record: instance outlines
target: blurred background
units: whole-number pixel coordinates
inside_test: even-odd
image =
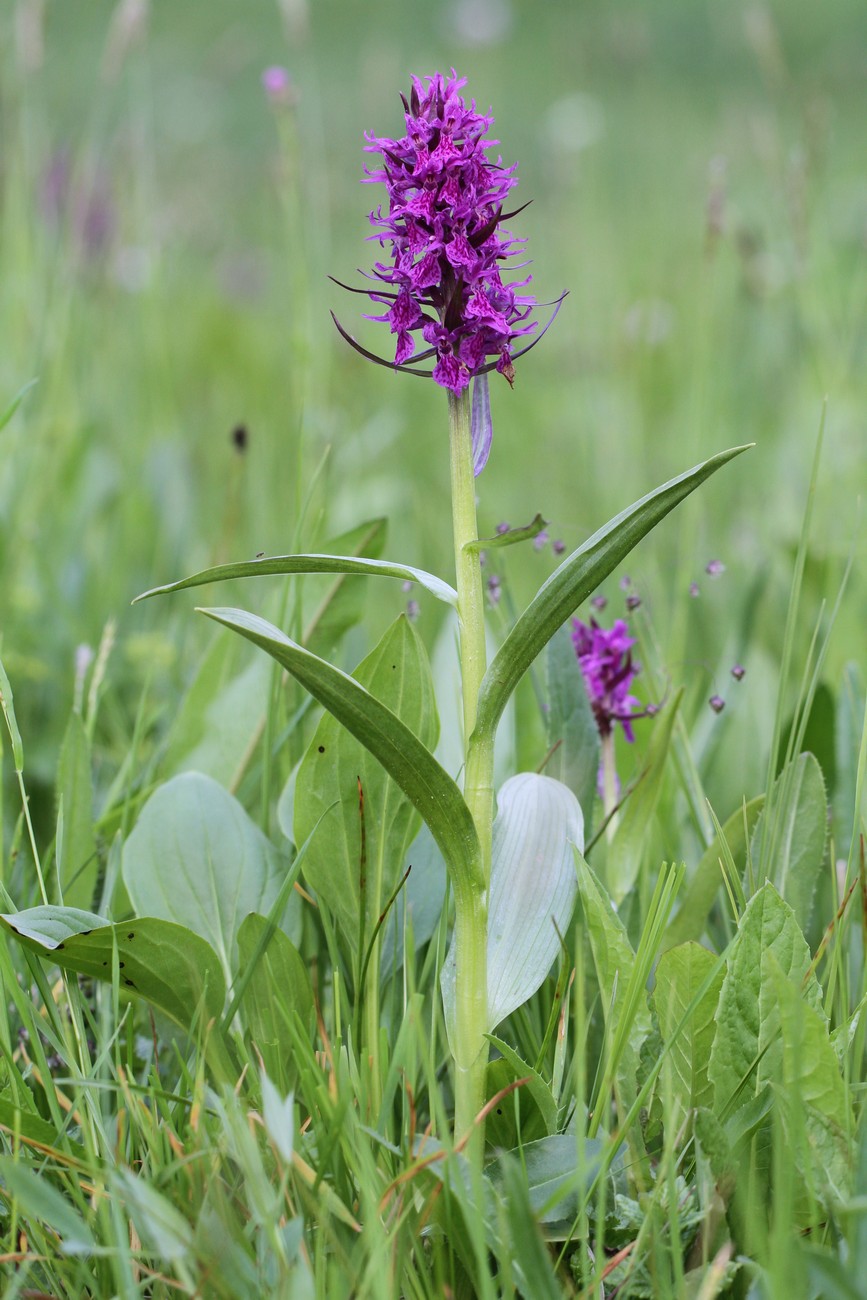
[[[327,538],[377,514],[389,516],[386,556],[450,572],[446,408],[442,391],[365,363],[336,336],[329,310],[372,349],[389,353],[386,330],[360,320],[366,301],[337,289],[328,275],[355,283],[375,258],[366,215],[380,196],[362,184],[364,130],[399,135],[410,75],[456,68],[481,106],[493,108],[504,160],[520,164],[516,202],[534,201],[512,226],[527,239],[538,298],[570,293],[550,334],[518,367],[515,389],[492,383],[495,447],[479,485],[481,533],[542,513],[569,550],[634,499],[718,449],[753,440],[757,448],[728,467],[643,544],[627,568],[646,635],[657,639],[667,681],[685,682],[699,746],[707,740],[706,775],[724,813],[764,777],[789,585],[825,398],[828,407],[798,645],[805,651],[824,598],[833,602],[853,547],[856,562],[831,640],[825,673],[835,691],[846,659],[864,659],[865,546],[856,540],[859,495],[866,489],[867,6],[857,0],[706,3],[695,0],[453,0],[425,5],[387,0],[213,0],[199,5],[140,0],[6,0],[0,9],[0,410],[35,379],[0,438],[0,650],[14,689],[32,786],[50,788],[77,675],[110,624],[112,667],[105,679],[100,753],[123,752],[147,694],[149,726],[168,716],[212,634],[184,597],[129,608],[136,592],[218,561],[321,547]],[[522,605],[557,563],[551,548],[526,548],[498,571],[506,592],[491,621]],[[345,652],[352,663],[408,601],[397,583],[369,591],[367,624]],[[265,607],[256,583],[204,602]],[[419,629],[432,647],[440,612],[420,597]],[[270,65],[288,70],[286,91],[268,97],[260,77]],[[618,574],[606,586],[608,620],[624,611]],[[727,697],[723,716],[706,709],[712,693]],[[733,688],[728,669],[740,660],[748,671]]]

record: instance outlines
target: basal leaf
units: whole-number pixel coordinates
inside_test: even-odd
[[[702,855],[695,870],[688,880],[677,912],[667,928],[662,946],[667,950],[687,941],[700,939],[706,927],[707,920],[723,882],[722,862],[725,857],[719,833]],[[764,802],[764,796],[758,796],[732,814],[721,828],[722,837],[733,860],[742,867],[745,857],[747,838],[751,836]]]
[[[715,1030],[715,1015],[724,973],[722,967],[698,1002],[680,1033],[676,1032],[694,998],[698,995],[718,961],[711,953],[696,943],[689,942],[674,948],[663,955],[658,964],[653,999],[663,1040],[670,1042],[671,1085],[682,1115],[689,1111],[712,1104],[712,1090],[707,1071]],[[680,1117],[676,1117],[675,1126],[679,1126]]]
[[[351,949],[365,951],[384,906],[403,875],[406,850],[419,826],[418,814],[409,797],[362,742],[330,713],[323,714],[297,774],[294,801],[295,843],[303,843],[322,819],[311,841],[303,869],[308,881],[336,917]],[[352,676],[430,752],[436,741],[438,726],[429,665],[420,639],[408,619],[399,617]],[[365,912],[360,925],[360,908]]]
[[[583,1196],[597,1176],[604,1153],[602,1139],[583,1139],[584,1157],[583,1168],[579,1164],[578,1138],[571,1134],[555,1134],[534,1142],[523,1144],[520,1150],[520,1158],[524,1168],[531,1209],[538,1218],[546,1235],[554,1239],[562,1238],[573,1229]],[[501,1174],[496,1163],[489,1171],[495,1184],[501,1184]]]
[[[560,951],[560,940],[571,918],[577,893],[573,857],[574,848],[583,849],[583,817],[575,796],[567,787],[549,777],[524,772],[508,780],[497,794],[497,815],[493,825],[492,864],[488,911],[488,1028],[492,1029],[533,995],[543,982]],[[454,943],[444,963],[441,979],[446,1021],[451,1038],[455,1012],[456,957]]]
[[[480,735],[493,734],[507,701],[521,678],[550,639],[580,605],[653,527],[707,478],[747,447],[737,447],[715,456],[665,484],[611,520],[566,559],[543,585],[518,619],[486,673],[481,686],[476,728]]]
[[[823,867],[827,829],[827,801],[823,777],[817,761],[812,754],[804,753],[792,760],[775,781],[772,793],[757,823],[752,840],[752,860],[756,865],[761,861],[764,839],[771,845],[768,875],[779,892],[792,908],[802,929],[808,927],[816,886]]]
[[[561,781],[569,787],[577,797],[585,817],[585,838],[591,834],[591,815],[596,794],[600,757],[600,740],[598,730],[570,633],[567,625],[557,631],[548,643],[546,656],[547,696],[548,710],[546,717],[547,739],[552,752],[545,768],[546,774]]]
[[[218,956],[206,941],[188,929],[160,918],[144,917],[114,924],[95,914],[69,908],[39,907],[12,914],[0,915],[0,926],[31,950],[60,967],[109,983],[113,977],[113,953],[117,949],[120,990],[142,997],[187,1031],[201,1008],[206,1020],[218,1020],[224,1009],[226,986]],[[230,1069],[217,1029],[213,1030],[207,1042],[213,1061],[227,1073]]]
[[[674,724],[683,692],[682,687],[656,719],[651,736],[641,778],[629,798],[610,847],[606,863],[606,879],[613,901],[619,905],[632,888],[637,878],[648,843],[648,829],[653,820],[661,789]]]
[[[237,800],[213,780],[198,773],[184,773],[158,788],[147,802],[123,848],[123,879],[133,905],[140,915],[156,916],[182,924],[203,937],[220,956],[227,981],[237,966],[235,945],[238,929],[249,912],[269,912],[289,865],[260,831]],[[297,935],[299,916],[297,900],[292,902],[281,922],[289,933]]]
[[[771,970],[775,992],[778,1000],[782,1063],[778,1101],[781,1106],[787,1142],[806,1181],[821,1198],[827,1190],[838,1203],[847,1195],[852,1173],[852,1144],[853,1118],[845,1084],[823,1014],[804,1000],[798,987],[772,961]]]
[[[307,969],[297,949],[281,930],[269,924],[266,917],[253,913],[246,917],[238,932],[239,967],[246,972],[252,961],[256,961],[241,1003],[242,1014],[251,1038],[261,1056],[269,1078],[285,1093],[294,1085],[297,1073],[292,1058],[287,1024],[296,1011],[305,1026],[313,1009],[313,994]],[[264,952],[255,960],[263,939],[267,941]]]
[[[730,950],[716,1014],[717,1028],[707,1070],[714,1092],[714,1108],[723,1118],[758,1095],[768,1081],[779,1080],[781,1068],[780,1028],[777,990],[771,966],[771,957],[797,988],[802,985],[811,964],[811,954],[792,909],[780,896],[772,884],[766,883],[751,899],[741,919],[737,936]],[[821,1012],[821,990],[812,974],[802,995],[817,1012]]]
[[[456,890],[465,887],[472,881],[482,884],[478,841],[472,817],[456,784],[443,770],[426,747],[401,720],[354,679],[297,645],[272,625],[254,615],[238,610],[216,609],[201,612],[244,636],[271,654],[371,752],[404,791],[430,827],[449,867]]]

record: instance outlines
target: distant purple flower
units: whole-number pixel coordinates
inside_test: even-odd
[[[697,582],[694,581],[690,583],[689,589],[689,593],[690,597],[694,598],[698,598],[700,594],[700,590],[699,586]]]
[[[270,66],[261,73],[261,83],[267,97],[273,104],[284,104],[292,102],[295,94],[291,76],[283,66]]]
[[[721,561],[717,559],[712,559],[706,566],[705,572],[712,577],[719,577],[725,570],[725,564]]]
[[[602,594],[597,594],[591,598],[590,604],[595,610],[602,611],[606,607],[608,602],[607,597]]]
[[[536,551],[541,551],[547,543],[549,539],[548,533],[543,529],[533,540],[533,546]]]
[[[731,676],[737,681],[741,681],[745,675],[745,669],[742,665],[738,663],[731,668]]]
[[[501,583],[497,575],[493,574],[487,579],[487,592],[489,600],[492,606],[496,606],[499,602],[501,595]]]
[[[555,539],[552,543],[552,549],[555,555],[560,555],[564,553],[566,548],[565,542],[561,539]]]
[[[623,575],[619,582],[619,586],[622,591],[628,591],[631,585],[631,578],[627,575]]]
[[[627,609],[631,612],[640,607],[641,603],[641,598],[636,594],[631,594],[627,596],[625,603]]]
[[[708,702],[713,711],[718,714],[722,712],[725,707],[725,702],[723,698],[717,694],[711,696]]]
[[[418,619],[420,612],[420,605],[418,601],[414,599],[410,599],[407,603],[406,610],[407,617],[410,622],[414,622]]]
[[[496,525],[495,531],[497,535],[502,535],[509,532],[511,525],[506,521],[502,521]]]
[[[630,686],[640,667],[632,659],[631,649],[635,642],[629,635],[626,622],[618,619],[607,632],[592,617],[589,626],[578,619],[572,619],[572,638],[600,735],[604,737],[611,734],[615,722],[621,722],[627,742],[632,743],[634,739],[631,723],[636,717],[645,716],[639,701],[629,693]]]
[[[534,344],[513,352],[513,344],[538,328],[530,318],[536,298],[522,292],[532,277],[504,282],[502,275],[511,259],[521,255],[524,240],[511,237],[499,224],[517,213],[503,211],[508,193],[517,183],[515,168],[486,157],[498,141],[487,138],[494,117],[477,111],[475,100],[468,105],[459,92],[466,82],[453,71],[448,79],[437,73],[422,80],[413,76],[409,101],[402,95],[407,132],[397,140],[366,133],[365,152],[382,155],[382,165],[366,171],[366,183],[385,183],[389,202],[369,214],[377,233],[369,237],[390,250],[390,262],[377,262],[370,277],[378,286],[363,291],[388,310],[367,318],[387,323],[396,339],[395,362],[380,362],[402,371],[411,363],[436,358],[432,372],[408,368],[407,373],[432,375],[436,383],[459,394],[473,377],[495,369],[513,382],[513,360]],[[336,322],[344,338],[371,360],[382,360],[360,348]],[[425,345],[417,351],[419,333]]]

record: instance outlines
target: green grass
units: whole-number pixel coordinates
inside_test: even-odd
[[[366,366],[333,332],[329,309],[372,348],[384,345],[360,304],[330,283],[370,264],[362,130],[396,131],[407,76],[455,64],[480,102],[493,104],[505,158],[517,160],[539,297],[571,292],[548,338],[520,367],[514,394],[493,384],[495,447],[478,489],[481,535],[543,515],[571,549],[637,496],[728,444],[757,445],[689,500],[629,558],[646,701],[683,697],[618,923],[587,873],[558,970],[501,1026],[490,1075],[489,1180],[475,1186],[450,1138],[451,1066],[438,988],[449,937],[449,913],[397,932],[398,970],[365,1009],[356,998],[357,965],[334,915],[301,899],[298,944],[317,1010],[281,991],[278,956],[254,964],[220,1050],[205,1045],[220,1028],[192,1004],[184,1026],[125,996],[118,949],[103,983],[0,937],[0,1268],[5,1296],[514,1296],[840,1297],[864,1294],[865,1027],[863,548],[865,356],[864,8],[849,0],[772,7],[512,2],[513,27],[501,43],[469,45],[449,32],[451,6],[317,4],[297,27],[274,6],[158,6],[115,74],[104,69],[110,5],[48,6],[42,65],[28,63],[12,11],[0,15],[0,251],[0,412],[35,378],[0,435],[0,649],[22,738],[24,803],[8,729],[0,735],[3,912],[29,908],[59,894],[118,923],[135,914],[123,859],[149,796],[192,766],[229,789],[286,863],[293,850],[290,776],[313,736],[318,711],[266,661],[192,614],[195,592],[130,607],[135,594],[216,563],[318,548],[372,518],[389,518],[379,553],[451,578],[446,409],[429,387]],[[665,1006],[653,991],[670,912],[690,897],[698,862],[714,872],[713,901],[680,927],[734,970],[761,970],[763,1043],[736,1096],[683,1094],[684,1060],[711,1050],[706,1008],[724,965],[699,966]],[[273,579],[207,592],[207,604],[245,603],[353,669],[407,605],[398,582]],[[737,965],[748,900],[786,869],[813,892],[803,949]],[[501,772],[539,769],[547,755],[542,662],[519,689],[500,735]],[[527,543],[489,557],[505,591],[489,621],[499,640],[556,562]],[[447,747],[454,673],[439,605],[416,587]],[[274,116],[258,85],[262,67],[287,64],[301,92],[297,110]],[[82,210],[108,192],[111,231],[98,251],[82,248]],[[58,216],[46,212],[47,171],[67,150],[70,193]],[[625,786],[641,773],[654,725],[616,756]],[[766,795],[758,838],[736,833],[737,810]],[[587,858],[605,887],[612,850],[603,835]],[[607,617],[622,613],[621,570],[606,581]],[[819,760],[807,791],[792,760],[805,750]],[[736,1054],[732,1018],[716,1052]],[[711,187],[722,226],[708,230]]]

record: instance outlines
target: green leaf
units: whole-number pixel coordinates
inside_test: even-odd
[[[521,1146],[519,1155],[525,1171],[530,1208],[542,1224],[546,1236],[552,1239],[561,1239],[572,1230],[584,1195],[597,1176],[604,1154],[604,1142],[600,1139],[584,1139],[582,1143],[584,1152],[583,1163],[579,1164],[578,1140],[575,1135],[556,1134]],[[496,1185],[502,1185],[502,1162],[497,1161],[487,1170]]]
[[[286,1093],[295,1084],[297,1074],[290,1047],[291,1039],[286,1027],[296,1011],[304,1026],[308,1024],[313,1007],[313,994],[307,969],[296,948],[283,932],[269,923],[266,917],[253,913],[245,918],[238,933],[239,968],[246,973],[252,962],[257,960],[241,1001],[242,1014],[250,1035],[262,1058],[267,1074]],[[262,940],[268,940],[260,957],[256,959]]]
[[[457,592],[445,581],[423,570],[399,563],[382,560],[320,554],[299,554],[260,558],[252,561],[231,563],[213,567],[172,583],[149,590],[136,597],[133,603],[157,595],[165,594],[222,581],[253,577],[298,574],[336,574],[390,577],[417,583],[438,599],[450,605],[457,605]]]
[[[560,940],[572,916],[577,892],[573,855],[574,847],[583,850],[583,818],[576,798],[567,787],[549,777],[524,772],[509,779],[497,794],[498,811],[493,826],[491,877],[488,910],[487,971],[487,1026],[490,1031],[534,994],[546,978],[560,950]],[[454,941],[442,969],[441,984],[447,1026],[452,1040],[456,1003],[456,955]]]
[[[500,1089],[516,1079],[529,1080],[518,1092],[521,1117],[521,1137],[525,1140],[554,1133],[557,1127],[558,1107],[550,1088],[541,1076],[506,1041],[489,1034],[489,1040],[495,1049],[500,1052],[502,1059],[490,1062],[488,1077],[488,1098],[492,1097]],[[514,1131],[514,1098],[508,1096],[497,1110],[489,1115],[486,1128],[486,1140],[495,1145],[514,1146],[519,1138]],[[542,1127],[541,1134],[530,1130],[534,1110]],[[493,1075],[492,1067],[504,1067],[499,1078]],[[512,1135],[514,1140],[507,1141]]]
[[[367,584],[351,580],[352,574],[307,576],[298,589],[297,596],[303,596],[304,608],[314,610],[306,617],[302,644],[311,652],[326,656],[340,643],[347,632],[362,620],[368,588]],[[381,559],[387,536],[387,520],[380,517],[363,523],[335,537],[327,539],[319,549],[322,553],[369,559]]]
[[[693,999],[697,997],[719,959],[698,944],[690,942],[672,949],[663,955],[658,964],[653,999],[662,1036],[666,1042],[672,1040],[669,1054],[671,1087],[682,1113],[674,1118],[675,1127],[679,1127],[682,1115],[691,1110],[712,1105],[712,1090],[707,1071],[715,1030],[715,1015],[724,976],[722,967],[699,1000],[680,1034],[674,1035]]]
[[[203,937],[219,955],[227,981],[237,966],[235,948],[238,929],[249,912],[268,912],[289,865],[251,820],[239,802],[212,779],[198,773],[184,773],[158,788],[147,802],[123,848],[123,879],[133,905],[138,914],[160,917],[184,925]],[[289,933],[297,934],[299,914],[296,899],[281,921]]]
[[[440,921],[446,896],[447,874],[443,857],[428,827],[424,823],[406,853],[406,866],[412,869],[393,906],[382,932],[382,955],[381,959],[383,979],[395,974],[404,966],[404,931],[411,925],[412,941],[416,951],[432,937]]]
[[[687,883],[679,909],[667,928],[662,947],[667,950],[689,940],[698,940],[704,932],[709,914],[723,882],[722,863],[728,854],[742,869],[745,858],[747,837],[751,836],[764,802],[764,795],[755,798],[731,815],[705,851]]]
[[[27,392],[39,382],[37,378],[33,378],[22,386],[0,415],[0,430],[2,430],[12,419],[20,406],[23,399]]]
[[[444,856],[456,889],[483,885],[478,841],[472,817],[458,788],[416,736],[392,712],[352,678],[296,644],[266,620],[240,610],[214,609],[201,612],[257,644],[277,660],[371,752],[406,794],[428,824]]]
[[[530,524],[512,529],[508,528],[504,531],[487,538],[482,538],[466,543],[464,550],[477,551],[504,548],[537,537],[547,526],[547,521],[537,512]]]
[[[546,774],[561,781],[574,792],[584,813],[586,838],[591,834],[591,816],[596,793],[600,758],[600,740],[598,730],[572,640],[569,626],[565,625],[557,631],[548,643],[546,662],[548,710],[546,716],[547,740],[553,752],[545,767]]]
[[[610,893],[618,907],[635,884],[648,844],[648,830],[653,821],[660,794],[673,728],[683,693],[681,687],[672,700],[661,712],[655,722],[648,747],[641,778],[629,798],[611,844],[606,862],[606,878]]]
[[[800,990],[771,959],[772,982],[778,1001],[782,1054],[781,1086],[778,1095],[787,1143],[807,1184],[823,1193],[827,1191],[839,1202],[847,1194],[852,1175],[852,1145],[848,1135],[853,1130],[853,1119],[845,1085],[829,1035],[827,1022],[822,1012],[804,1001]]]
[[[292,1162],[294,1147],[294,1097],[291,1093],[283,1097],[265,1071],[260,1076],[263,1104],[263,1117],[266,1128],[280,1155],[288,1162]]]
[[[140,996],[188,1031],[201,1005],[207,1019],[221,1017],[227,991],[218,955],[203,939],[184,927],[150,916],[114,924],[97,915],[72,908],[39,907],[12,914],[0,915],[0,925],[27,948],[61,967],[110,983],[113,977],[113,954],[116,947],[121,990]],[[207,1040],[217,1063],[223,1062],[219,1038],[214,1031]]]
[[[731,947],[716,1014],[717,1029],[707,1069],[714,1092],[714,1108],[722,1117],[756,1097],[768,1082],[780,1078],[781,1055],[778,993],[771,966],[772,957],[788,979],[800,988],[811,966],[811,954],[792,909],[768,882],[752,898],[741,919],[737,935]],[[814,975],[810,975],[803,996],[814,1009],[820,1012],[822,995]]]
[[[23,745],[15,714],[12,688],[2,663],[0,659],[0,704],[10,736],[15,771],[20,774],[23,770]]]
[[[608,895],[583,858],[577,853],[575,857],[579,889],[605,1017],[606,1033],[613,1042],[615,1034],[621,1035],[619,1056],[610,1062],[614,1075],[620,1109],[624,1115],[636,1098],[641,1046],[651,1031],[651,1018],[643,992],[634,998],[635,990],[630,988],[635,972],[635,956],[623,925]],[[625,1014],[631,1015],[631,1023],[627,1024],[624,1019]]]
[[[493,734],[507,701],[521,678],[550,639],[578,607],[630,552],[644,536],[680,502],[716,471],[747,448],[743,445],[719,454],[665,484],[611,520],[566,559],[543,585],[517,621],[485,674],[480,691],[476,729],[481,735]]]
[[[862,808],[856,809],[858,788],[859,755],[867,705],[863,675],[858,663],[848,663],[844,669],[837,704],[835,735],[837,781],[834,800],[835,836],[838,857],[848,858],[853,826],[858,824],[864,811],[864,801],[862,796]]]
[[[0,1095],[0,1127],[10,1135],[19,1134],[22,1140],[44,1151],[61,1151],[83,1161],[87,1158],[85,1148],[65,1134],[61,1135],[52,1124],[35,1112],[18,1105],[7,1096]]]
[[[9,1156],[0,1156],[0,1176],[7,1190],[18,1204],[18,1210],[28,1219],[45,1225],[61,1238],[60,1252],[70,1255],[87,1254],[95,1247],[94,1238],[86,1222],[64,1195],[26,1162]]]
[[[59,871],[63,901],[67,906],[88,908],[92,903],[98,874],[97,847],[93,824],[93,797],[90,746],[80,714],[71,712],[60,754],[57,789],[62,808],[62,839],[59,843]]]
[[[337,919],[351,950],[365,952],[384,905],[402,878],[406,850],[418,828],[418,813],[407,795],[362,742],[328,712],[319,723],[299,769],[295,785],[294,810],[295,841],[302,844],[321,820],[309,846],[304,866],[305,877]],[[429,665],[421,640],[410,622],[402,616],[392,625],[373,651],[358,667],[352,677],[429,751],[436,742],[438,726]],[[360,926],[360,908],[365,912]]]
[[[816,886],[823,867],[827,829],[827,802],[823,777],[817,761],[812,754],[804,753],[792,760],[775,781],[772,793],[756,825],[752,839],[752,861],[757,864],[760,860],[763,837],[768,834],[773,851],[769,875],[777,890],[792,908],[802,929],[808,927]]]
[[[115,1171],[112,1180],[114,1186],[124,1201],[146,1249],[158,1257],[172,1262],[184,1259],[190,1252],[193,1242],[192,1227],[171,1202],[154,1188],[145,1178],[130,1171],[121,1169]]]
[[[506,1211],[507,1232],[501,1234],[507,1242],[513,1265],[520,1281],[522,1294],[533,1296],[534,1300],[561,1300],[563,1289],[553,1270],[551,1256],[540,1233],[532,1206],[533,1189],[527,1184],[525,1158],[526,1148],[522,1148],[520,1160],[510,1153],[499,1160],[499,1175]]]

